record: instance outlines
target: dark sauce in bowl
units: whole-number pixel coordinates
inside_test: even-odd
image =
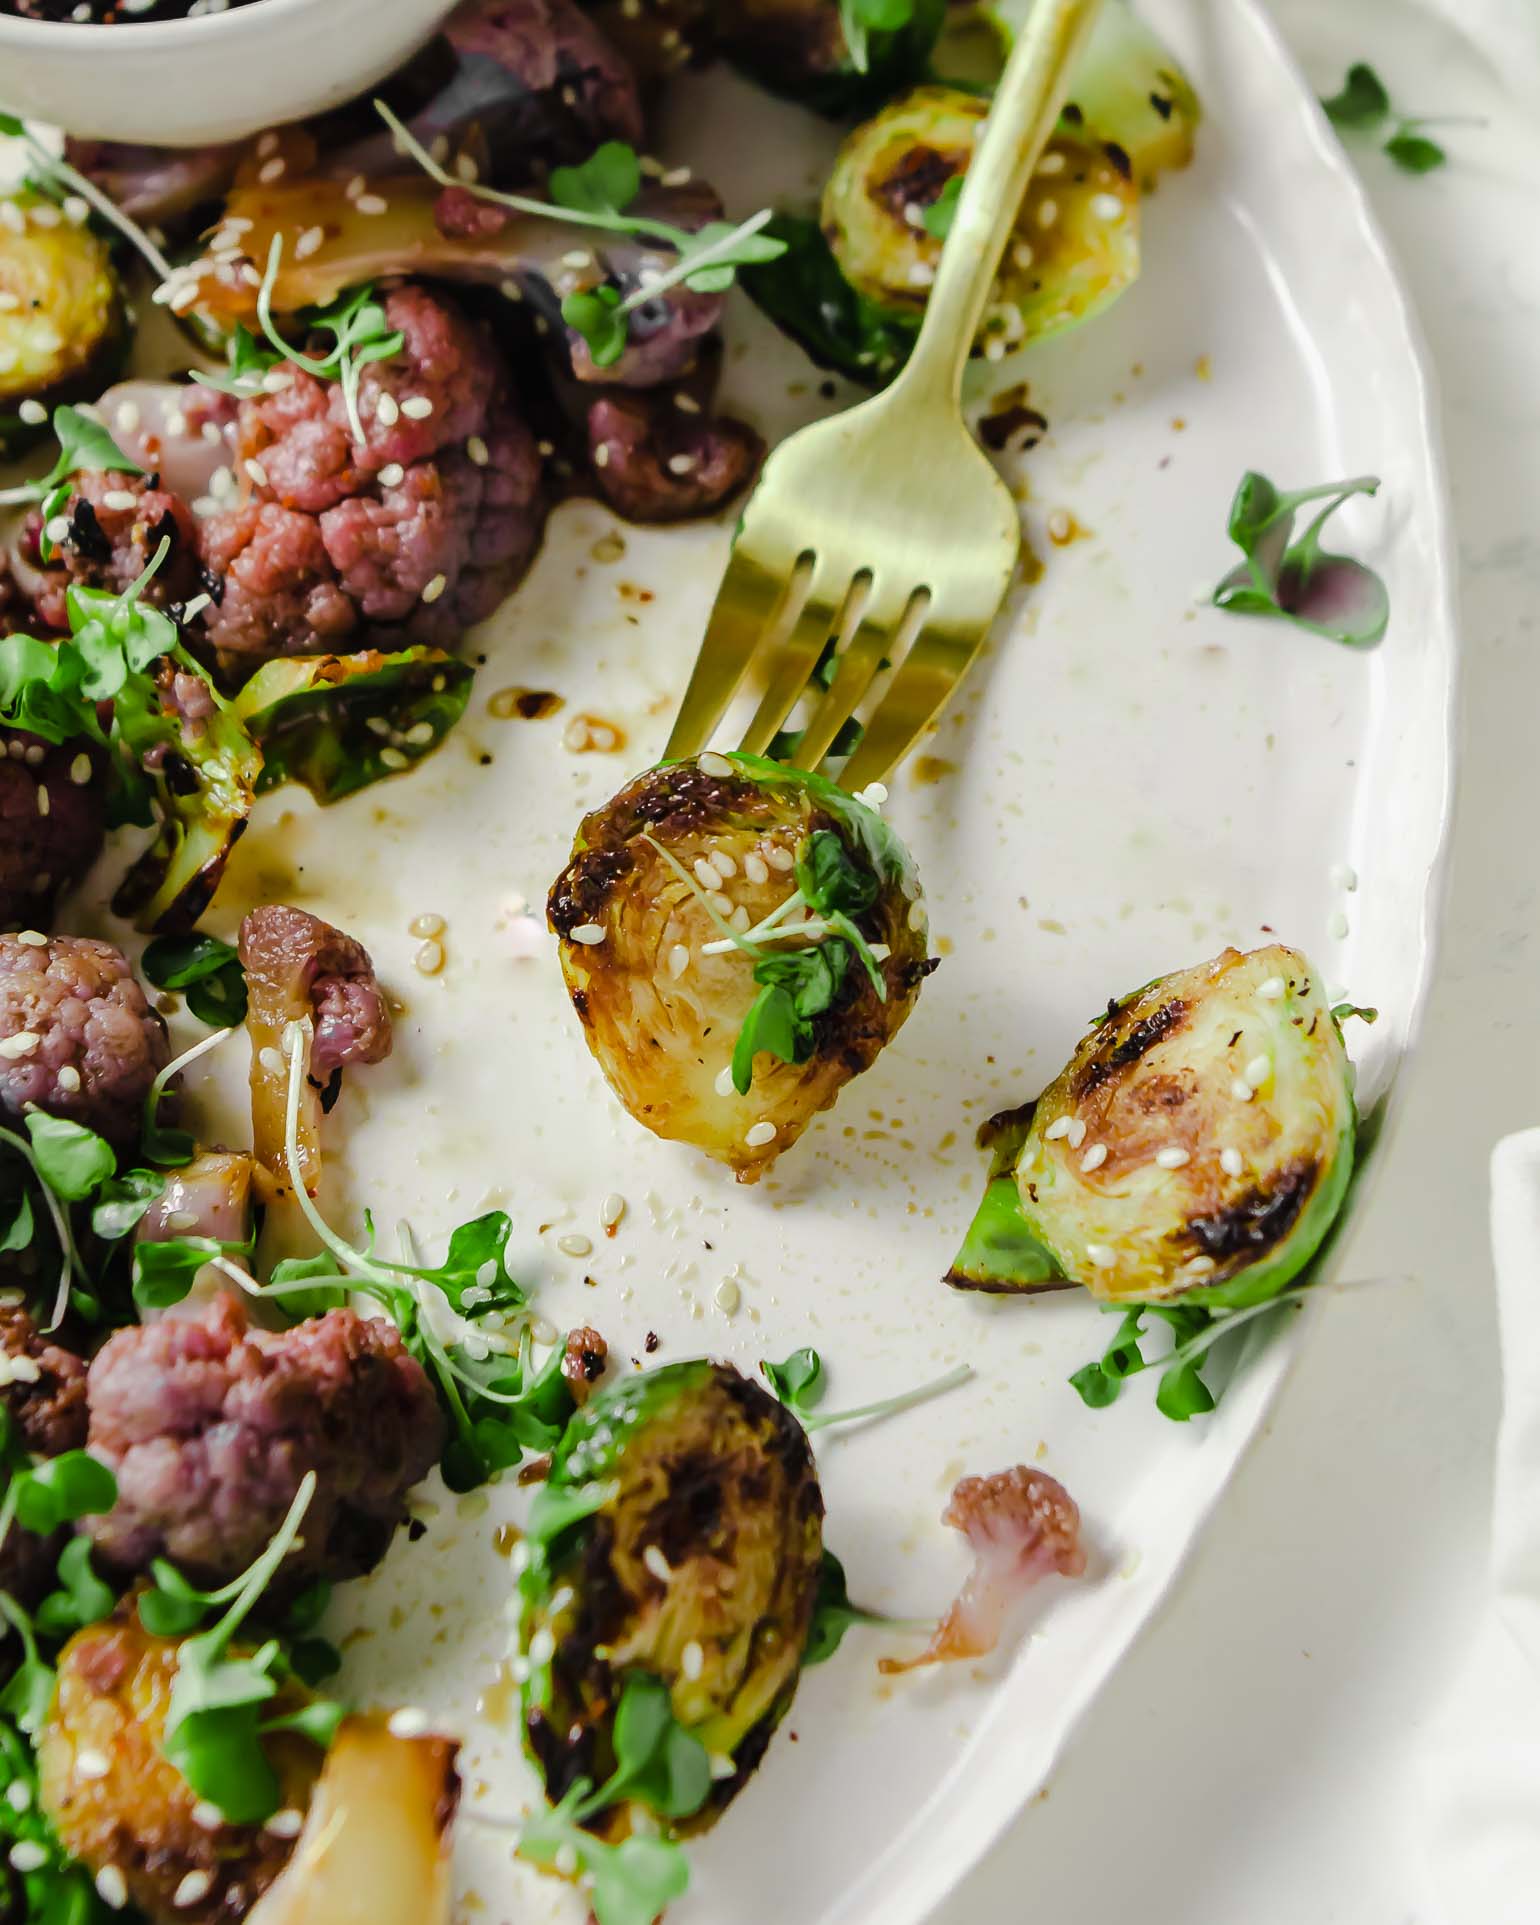
[[[227,11],[232,7],[252,4],[254,0],[0,0],[0,14],[54,24],[103,25],[129,25],[209,16]]]

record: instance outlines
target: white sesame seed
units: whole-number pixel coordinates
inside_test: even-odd
[[[296,1838],[304,1826],[304,1813],[292,1806],[278,1810],[264,1822],[263,1830],[270,1835],[280,1838]]]
[[[1036,217],[1039,226],[1045,229],[1051,228],[1057,222],[1059,211],[1057,202],[1050,197],[1041,202],[1037,210]]]
[[[1245,1081],[1254,1089],[1259,1089],[1268,1081],[1272,1068],[1271,1060],[1264,1054],[1259,1054],[1248,1062],[1243,1073]]]
[[[387,1727],[392,1736],[402,1739],[410,1739],[424,1736],[431,1728],[431,1721],[425,1711],[416,1707],[402,1707],[390,1715]]]
[[[736,875],[738,866],[734,858],[726,851],[719,849],[712,851],[711,861],[721,877],[726,880]]]
[[[1091,1243],[1086,1246],[1086,1255],[1094,1267],[1103,1269],[1113,1267],[1116,1261],[1115,1252],[1108,1246],[1097,1243]]]
[[[362,194],[356,197],[353,203],[358,213],[367,216],[382,215],[388,211],[388,201],[382,196],[375,194]]]
[[[745,1135],[744,1142],[749,1148],[763,1147],[773,1141],[777,1134],[777,1126],[769,1120],[762,1120],[752,1125]]]
[[[1099,1168],[1106,1162],[1108,1154],[1106,1144],[1096,1143],[1087,1149],[1081,1160],[1081,1171],[1088,1174]]]
[[[733,764],[723,756],[711,751],[703,751],[697,758],[697,766],[701,772],[719,779],[729,777],[734,773]]]
[[[26,946],[40,948],[48,946],[49,937],[40,931],[28,929],[19,933],[16,939]]]
[[[592,1241],[585,1235],[574,1233],[565,1235],[558,1239],[558,1249],[565,1255],[576,1258],[586,1257],[592,1253]]]
[[[1036,165],[1036,173],[1040,175],[1055,175],[1063,172],[1067,164],[1066,157],[1062,151],[1050,150],[1041,156]]]
[[[474,466],[483,467],[488,464],[490,457],[486,442],[478,435],[471,435],[465,444],[467,456]]]
[[[131,434],[137,430],[141,422],[141,411],[139,405],[131,400],[125,400],[117,405],[114,411],[114,426],[124,434]]]
[[[115,1864],[107,1864],[96,1874],[95,1887],[100,1898],[112,1909],[119,1910],[126,1905],[128,1897],[126,1878],[121,1868]]]
[[[1124,211],[1124,204],[1116,195],[1101,193],[1092,197],[1089,210],[1096,219],[1110,221],[1120,218]]]
[[[719,1071],[714,1081],[714,1088],[717,1095],[724,1097],[734,1094],[735,1090],[732,1067],[729,1063]]]
[[[690,960],[690,951],[684,944],[674,944],[669,952],[668,966],[671,977],[676,980],[682,977],[688,967]]]
[[[1338,863],[1333,866],[1330,873],[1332,885],[1350,893],[1356,891],[1358,884],[1358,876],[1352,866],[1346,863]]]
[[[9,1854],[9,1861],[13,1868],[22,1873],[37,1871],[47,1862],[47,1853],[44,1847],[32,1841],[23,1840],[14,1845]]]
[[[104,507],[112,511],[125,512],[133,510],[138,500],[133,491],[122,489],[115,489],[105,492],[102,498]]]
[[[602,1203],[600,1215],[601,1226],[607,1230],[614,1228],[624,1216],[626,1208],[626,1199],[618,1193],[609,1193]]]
[[[1044,1134],[1045,1139],[1050,1141],[1059,1140],[1067,1136],[1071,1127],[1071,1118],[1067,1115],[1061,1115],[1046,1127]]]
[[[1339,911],[1333,913],[1328,920],[1327,928],[1329,936],[1335,939],[1342,939],[1348,935],[1350,926],[1347,916]]]
[[[1213,1271],[1215,1267],[1214,1259],[1206,1255],[1200,1255],[1191,1259],[1184,1267],[1187,1273],[1195,1276],[1207,1274]]]
[[[195,1803],[191,1814],[194,1822],[199,1828],[209,1831],[218,1830],[224,1822],[222,1813],[219,1807],[206,1800],[200,1800]]]
[[[28,1030],[22,1030],[0,1040],[0,1058],[7,1060],[18,1060],[34,1053],[40,1045],[42,1039],[38,1033]]]
[[[755,852],[751,852],[744,857],[743,869],[746,880],[753,884],[762,885],[769,880],[769,869],[763,858]]]
[[[257,178],[261,185],[271,185],[281,178],[287,170],[287,164],[283,156],[275,156],[260,167]]]
[[[71,529],[69,517],[60,515],[49,520],[45,526],[44,533],[49,543],[56,547],[63,543],[69,536]]]
[[[378,479],[381,486],[387,488],[392,488],[398,486],[404,478],[405,471],[403,466],[398,463],[389,463],[379,471]]]
[[[23,1779],[13,1779],[5,1790],[5,1798],[11,1809],[19,1813],[27,1811],[31,1807],[32,1797],[30,1786]]]
[[[714,1781],[722,1782],[737,1775],[737,1768],[732,1758],[724,1754],[709,1754],[709,1760],[711,1776]]]
[[[731,914],[733,906],[728,898],[719,891],[713,891],[708,893],[706,900],[715,913],[725,919]]]
[[[570,1878],[577,1872],[579,1862],[576,1846],[569,1840],[558,1846],[552,1861],[554,1868],[560,1876]]]
[[[1070,1120],[1067,1137],[1070,1148],[1078,1150],[1084,1141],[1087,1133],[1087,1126],[1082,1119],[1075,1117]]]
[[[246,459],[243,465],[247,475],[256,486],[265,488],[269,485],[266,471],[260,461],[253,457]]]
[[[90,215],[90,205],[82,196],[72,195],[66,197],[62,204],[62,210],[66,219],[73,225],[78,226],[83,225]]]
[[[434,403],[430,398],[423,396],[411,396],[400,404],[402,414],[409,419],[417,420],[428,418],[434,411]]]
[[[570,940],[586,946],[592,946],[604,942],[606,933],[604,927],[596,923],[586,923],[571,929]]]
[[[57,1073],[57,1081],[61,1089],[70,1093],[77,1092],[81,1086],[80,1071],[72,1065],[64,1065]]]
[[[686,1644],[681,1653],[681,1667],[684,1677],[688,1680],[694,1681],[701,1676],[704,1666],[704,1653],[699,1641],[692,1640]]]
[[[889,792],[885,784],[879,781],[871,783],[857,794],[855,799],[874,811],[879,810],[888,798]]]
[[[703,888],[713,891],[717,890],[722,879],[712,862],[707,857],[697,857],[692,864],[693,872]]]
[[[421,595],[421,601],[425,604],[430,604],[437,601],[444,592],[447,586],[447,579],[444,574],[438,573],[425,586]]]
[[[377,400],[375,411],[377,420],[387,427],[395,425],[400,417],[400,408],[394,396],[387,391],[382,391]]]
[[[76,1753],[75,1768],[78,1776],[87,1780],[100,1780],[107,1776],[111,1768],[109,1759],[105,1754],[95,1749],[83,1748]]]
[[[453,170],[460,181],[468,185],[476,183],[479,178],[479,168],[474,158],[469,153],[461,153],[456,157]]]
[[[14,1381],[24,1384],[35,1384],[41,1380],[41,1368],[35,1360],[22,1353],[8,1359],[11,1376]]]
[[[666,465],[671,472],[677,475],[683,475],[692,471],[697,466],[697,457],[688,453],[682,452],[669,457]]]
[[[1224,1173],[1232,1177],[1238,1177],[1243,1173],[1244,1163],[1241,1153],[1233,1147],[1227,1147],[1221,1150],[1219,1158],[1221,1168]]]
[[[777,845],[765,850],[765,858],[770,867],[784,873],[792,870],[795,866],[795,853],[790,849]]]
[[[1230,1089],[1230,1094],[1236,1101],[1249,1102],[1255,1097],[1255,1089],[1251,1084],[1242,1078],[1238,1077],[1231,1082]]]
[[[38,814],[45,817],[49,814],[51,806],[50,794],[46,784],[39,783],[36,788],[35,795],[36,805]]]
[[[1155,1162],[1161,1169],[1172,1170],[1184,1167],[1190,1160],[1190,1154],[1186,1149],[1179,1146],[1169,1146],[1156,1153]]]
[[[208,1894],[213,1882],[213,1875],[208,1870],[200,1868],[187,1873],[177,1886],[173,1898],[173,1905],[178,1908],[186,1908],[196,1905]]]
[[[37,767],[44,761],[45,750],[42,744],[35,743],[26,746],[23,751],[23,759],[28,766]]]
[[[1256,993],[1259,999],[1276,1000],[1284,997],[1286,986],[1282,976],[1273,976],[1262,982],[1258,987]]]
[[[649,1572],[665,1584],[672,1581],[673,1571],[660,1547],[656,1545],[648,1545],[643,1552],[643,1563]]]
[[[399,748],[393,745],[387,745],[378,750],[379,762],[386,768],[396,772],[406,769],[410,764],[410,758]]]
[[[27,425],[40,425],[48,420],[47,411],[37,400],[29,398],[21,402],[18,412],[20,420]]]

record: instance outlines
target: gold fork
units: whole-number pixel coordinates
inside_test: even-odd
[[[831,679],[812,711],[794,758],[799,768],[816,769],[887,663],[897,663],[840,778],[852,791],[886,775],[945,703],[977,653],[1012,581],[1022,539],[1017,504],[968,430],[961,415],[962,378],[990,290],[1030,178],[1064,101],[1074,60],[1099,0],[1038,0],[1011,56],[966,178],[912,357],[890,388],[836,417],[806,427],[774,450],[748,503],[665,756],[690,756],[708,743],[767,635],[785,636],[768,654],[764,692],[741,746],[762,753],[805,692],[827,643],[837,644]]]

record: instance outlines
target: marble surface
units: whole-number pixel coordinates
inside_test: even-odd
[[[1370,59],[1408,111],[1478,116],[1482,124],[1445,129],[1452,165],[1419,180],[1402,177],[1369,145],[1358,153],[1365,181],[1412,288],[1441,381],[1448,462],[1459,533],[1464,644],[1463,765],[1440,977],[1385,1174],[1355,1232],[1352,1274],[1405,1276],[1379,1290],[1347,1293],[1316,1331],[1273,1416],[1166,1609],[1092,1713],[1038,1802],[937,1916],[936,1925],[1052,1918],[1102,1925],[1434,1925],[1418,1853],[1418,1753],[1469,1632],[1484,1576],[1498,1377],[1486,1211],[1486,1157],[1498,1136],[1536,1121],[1540,1106],[1540,855],[1521,784],[1535,772],[1540,685],[1540,261],[1530,244],[1540,192],[1540,7],[1528,0],[1274,0],[1281,26],[1314,85],[1330,92],[1350,59]]]

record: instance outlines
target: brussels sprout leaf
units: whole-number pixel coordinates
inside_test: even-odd
[[[978,1132],[979,1147],[990,1150],[991,1158],[985,1191],[963,1243],[944,1280],[953,1288],[998,1293],[1036,1293],[1074,1287],[1065,1277],[1055,1257],[1028,1224],[1013,1172],[1032,1121],[1033,1104],[990,1117]]]
[[[116,1594],[92,1570],[90,1540],[82,1535],[70,1539],[59,1558],[56,1571],[62,1587],[43,1599],[36,1613],[37,1627],[47,1636],[62,1640],[87,1625],[101,1621],[111,1613],[116,1603]]]
[[[1390,96],[1379,76],[1367,63],[1359,62],[1349,67],[1343,86],[1337,94],[1323,99],[1321,104],[1329,119],[1339,128],[1362,130],[1374,127],[1390,113]]]
[[[216,937],[194,934],[183,937],[158,937],[148,944],[140,961],[145,976],[153,985],[166,990],[185,990],[188,1009],[196,1018],[218,1029],[243,1023],[248,1005],[245,978],[236,949]]]
[[[918,333],[918,321],[886,310],[864,297],[845,279],[817,220],[778,214],[765,231],[782,242],[785,250],[771,265],[747,268],[742,277],[746,293],[777,326],[799,343],[817,366],[831,369],[872,388],[885,385],[907,361]]]
[[[1280,616],[1319,634],[1351,646],[1367,646],[1381,639],[1389,622],[1389,599],[1383,580],[1366,564],[1322,550],[1321,535],[1325,522],[1349,497],[1377,493],[1378,477],[1366,476],[1283,494],[1264,476],[1252,471],[1243,477],[1231,506],[1228,533],[1247,558],[1222,580],[1211,599],[1228,612]],[[1296,513],[1303,504],[1325,498],[1325,503],[1299,539],[1291,542]]]
[[[824,1393],[823,1366],[819,1352],[809,1347],[793,1352],[781,1365],[762,1359],[760,1368],[779,1401],[800,1415],[812,1409],[821,1399]]]

